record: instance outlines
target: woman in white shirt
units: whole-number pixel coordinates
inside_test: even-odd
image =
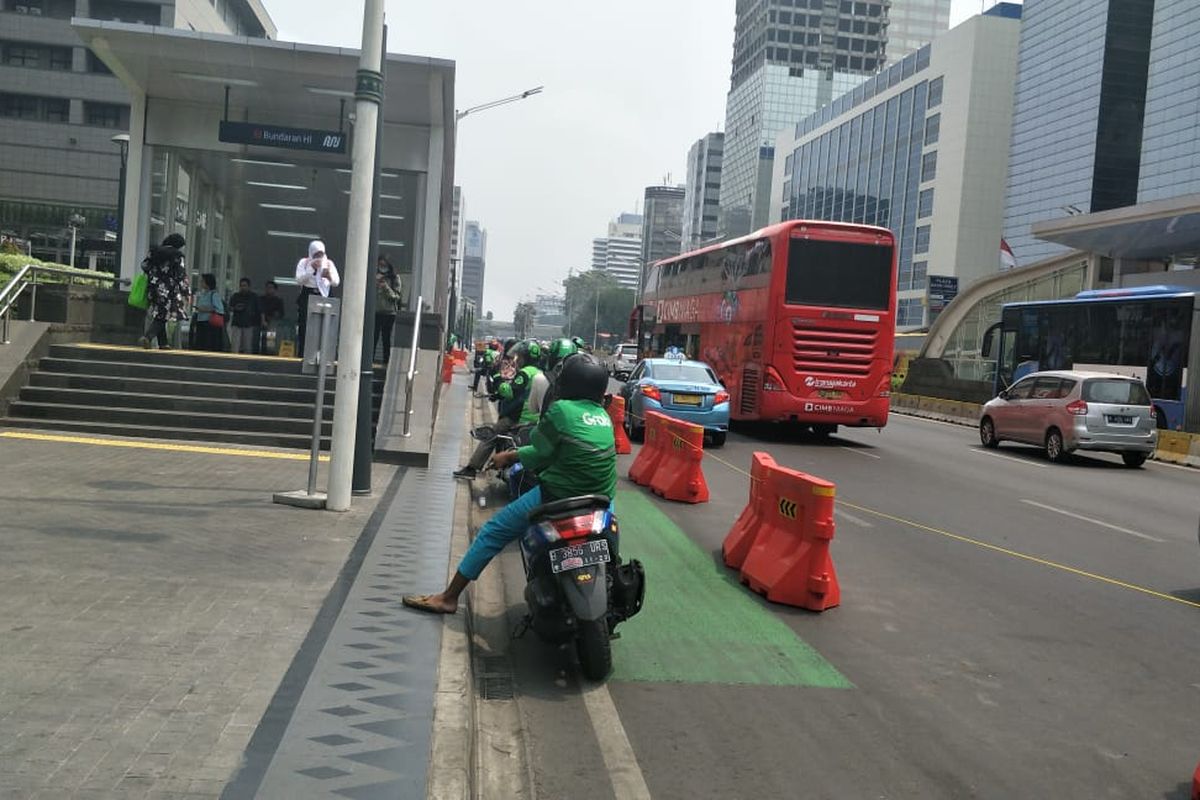
[[[308,301],[309,295],[318,294],[323,297],[328,297],[332,289],[340,284],[340,277],[334,262],[326,256],[324,243],[320,241],[312,241],[308,246],[308,258],[302,258],[296,266],[295,279],[301,290],[297,301],[298,309],[297,356],[303,358],[306,330]]]

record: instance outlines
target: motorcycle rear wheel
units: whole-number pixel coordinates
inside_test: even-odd
[[[608,676],[612,669],[611,639],[606,618],[588,622],[580,621],[578,637],[576,641],[577,652],[584,676],[593,681],[602,681]]]

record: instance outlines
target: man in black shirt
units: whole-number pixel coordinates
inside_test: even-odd
[[[247,278],[242,278],[239,283],[239,290],[229,298],[229,310],[231,314],[229,330],[232,353],[252,354],[255,350],[255,342],[257,329],[261,316],[257,295],[251,289],[251,281]]]

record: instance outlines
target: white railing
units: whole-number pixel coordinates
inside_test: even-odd
[[[72,284],[77,281],[96,282],[108,282],[118,287],[123,282],[118,276],[100,272],[84,272],[79,270],[33,264],[28,264],[20,269],[0,291],[0,344],[6,345],[10,343],[9,329],[11,316],[18,301],[26,289],[30,289],[31,299],[29,310],[29,321],[35,321],[37,298],[37,287],[45,281],[39,280],[39,276],[66,276],[66,281],[59,280],[54,282]]]

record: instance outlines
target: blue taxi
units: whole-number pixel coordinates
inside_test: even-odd
[[[730,417],[730,396],[710,366],[703,362],[687,360],[672,353],[673,357],[643,359],[633,370],[620,392],[626,403],[625,429],[632,440],[640,441],[644,434],[645,413],[652,411],[703,426],[707,437],[715,447],[725,443]]]

